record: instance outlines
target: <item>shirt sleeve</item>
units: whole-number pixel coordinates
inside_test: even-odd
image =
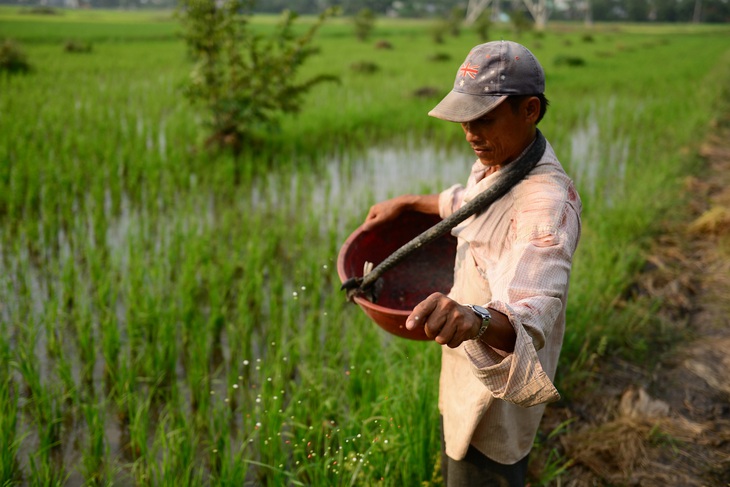
[[[449,216],[461,206],[465,189],[461,184],[455,184],[439,194],[439,214],[442,219],[446,218]]]
[[[492,300],[484,305],[506,314],[517,335],[514,352],[508,354],[500,353],[481,341],[468,341],[465,345],[465,351],[471,362],[474,373],[485,385],[495,397],[524,407],[528,407],[557,400],[561,397],[542,365],[537,352],[545,347],[546,339],[558,322],[564,327],[564,311],[572,258],[580,231],[579,217],[572,205],[564,202],[562,211],[557,211],[557,224],[542,225],[528,213],[515,228],[514,239],[508,251],[503,254],[500,259],[485,270],[492,290]],[[550,363],[556,363],[561,348],[557,346],[543,352],[553,355],[549,358]]]

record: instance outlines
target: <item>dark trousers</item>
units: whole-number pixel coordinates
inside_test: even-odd
[[[442,429],[441,468],[445,487],[524,487],[526,480],[529,454],[514,465],[506,465],[498,463],[485,456],[474,447],[470,445],[465,458],[459,461],[453,460],[446,455]]]

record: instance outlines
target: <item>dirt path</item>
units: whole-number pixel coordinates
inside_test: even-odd
[[[700,155],[706,163],[706,172],[701,178],[687,181],[687,189],[693,196],[688,221],[668,230],[656,243],[646,270],[636,284],[639,292],[663,298],[662,314],[667,323],[678,323],[687,337],[684,343],[661,359],[656,367],[648,370],[616,359],[603,366],[597,377],[598,386],[582,399],[562,408],[552,408],[543,425],[548,432],[565,420],[571,420],[570,433],[560,436],[557,448],[574,462],[557,485],[572,487],[615,485],[619,486],[730,487],[730,117],[729,113],[713,124],[711,133],[700,149]]]

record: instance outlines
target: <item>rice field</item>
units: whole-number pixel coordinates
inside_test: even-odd
[[[436,45],[427,21],[379,20],[372,41],[359,43],[347,18],[330,21],[317,37],[321,52],[303,72],[340,75],[341,83],[317,86],[301,114],[287,118],[266,148],[238,159],[202,150],[202,116],[183,99],[180,88],[191,67],[170,12],[68,12],[55,16],[34,16],[6,6],[0,10],[0,38],[12,38],[23,47],[34,70],[25,75],[0,75],[0,476],[3,485],[384,485],[438,485],[439,430],[436,403],[440,351],[437,345],[393,338],[376,327],[341,293],[335,266],[338,249],[375,201],[404,192],[432,192],[466,179],[473,157],[458,126],[426,117],[426,113],[451,86],[455,69],[478,39],[469,29]],[[540,127],[576,182],[584,203],[584,232],[572,275],[568,330],[557,384],[565,396],[606,349],[641,357],[645,338],[656,331],[645,311],[614,306],[643,262],[643,250],[664,217],[683,211],[682,178],[702,170],[696,149],[721,100],[730,96],[730,49],[727,26],[597,26],[588,32],[580,25],[556,24],[543,34],[526,33],[516,39],[506,26],[494,27],[491,38],[513,38],[530,48],[545,65],[551,107]],[[62,48],[69,39],[91,43],[91,53],[68,53]],[[374,62],[378,71],[368,75],[351,69],[356,62]],[[255,26],[264,33],[274,18],[259,18]],[[376,40],[387,40],[393,49],[375,49]],[[414,96],[421,88],[433,88],[435,95]]]

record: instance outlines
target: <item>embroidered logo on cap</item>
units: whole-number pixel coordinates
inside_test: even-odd
[[[462,77],[468,76],[472,79],[475,79],[477,72],[478,74],[479,65],[475,65],[467,62],[460,67],[459,71]]]

